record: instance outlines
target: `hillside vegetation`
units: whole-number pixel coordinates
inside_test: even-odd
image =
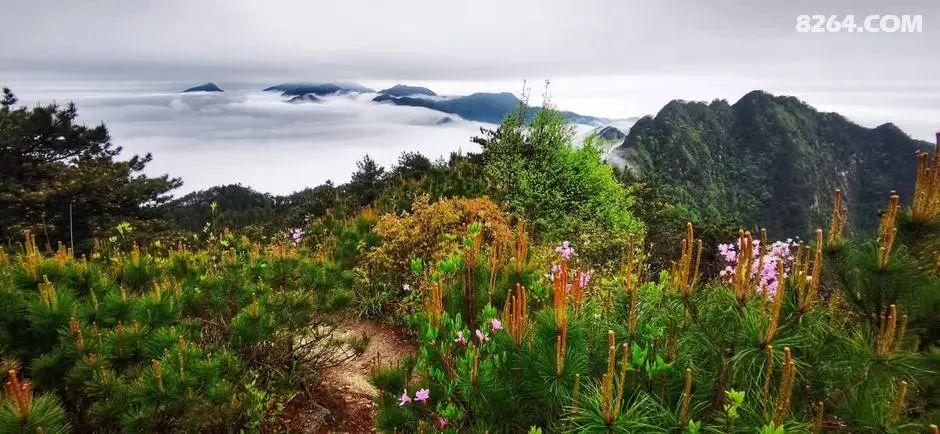
[[[928,143],[912,139],[891,123],[871,129],[861,127],[834,113],[822,113],[793,97],[775,96],[755,90],[733,104],[717,100],[710,103],[671,101],[654,117],[645,117],[637,122],[622,145],[614,151],[626,159],[628,168],[636,176],[664,186],[680,203],[687,204],[697,220],[728,222],[731,226],[766,227],[772,232],[794,236],[807,236],[826,219],[832,191],[839,189],[843,192],[843,204],[856,219],[850,223],[850,230],[874,228],[884,195],[893,190],[908,198],[913,192],[914,152],[930,149]]]
[[[140,175],[149,158],[123,160],[103,129],[77,126],[74,106],[19,108],[8,90],[0,116],[1,165],[18,169],[0,173],[0,237],[0,364],[7,383],[0,400],[0,433],[135,432],[315,432],[337,426],[373,426],[380,432],[815,433],[938,433],[940,403],[940,156],[888,126],[866,131],[835,115],[819,114],[796,100],[753,92],[734,105],[670,103],[655,119],[642,119],[626,139],[635,173],[622,173],[602,163],[596,137],[576,144],[571,124],[548,104],[535,112],[520,104],[497,128],[476,138],[483,151],[438,161],[407,152],[388,170],[365,156],[347,184],[324,184],[287,196],[270,196],[233,184],[170,199],[178,180]],[[336,332],[352,317],[402,327],[417,350],[393,364],[370,363],[374,406],[353,413],[367,420],[340,424],[341,411],[316,422],[299,417],[303,409],[329,407],[341,389],[323,389],[321,374],[367,352],[370,337]],[[59,170],[71,174],[60,183],[50,174]]]

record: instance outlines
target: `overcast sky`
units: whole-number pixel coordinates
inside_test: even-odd
[[[280,0],[2,0],[4,48],[0,53],[0,74],[37,77],[47,75],[89,76],[94,78],[203,80],[292,78],[351,79],[495,79],[652,73],[708,73],[756,76],[906,80],[937,79],[940,18],[940,2],[933,0],[894,2],[865,0],[825,1],[688,0],[684,1],[500,0],[344,1]],[[879,14],[923,14],[924,32],[915,34],[799,33],[794,28],[798,14]]]

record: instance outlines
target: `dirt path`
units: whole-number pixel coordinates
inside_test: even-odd
[[[370,340],[363,353],[342,365],[321,372],[320,383],[317,388],[317,402],[331,412],[319,432],[323,433],[342,432],[358,433],[373,432],[375,411],[373,399],[378,393],[377,389],[368,382],[368,375],[373,364],[377,360],[385,364],[393,364],[416,351],[415,345],[400,326],[390,326],[371,321],[353,319],[336,330],[337,338],[349,340],[366,336]]]

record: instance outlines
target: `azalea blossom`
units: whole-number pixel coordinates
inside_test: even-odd
[[[289,234],[291,239],[295,245],[299,245],[303,238],[305,234],[305,230],[298,228],[291,230]]]
[[[588,284],[590,280],[590,276],[588,272],[582,272],[580,273],[579,286],[581,288],[585,288]]]
[[[487,335],[480,330],[478,328],[475,332],[476,335],[481,344],[487,340]]]
[[[462,345],[466,345],[467,344],[467,340],[463,337],[462,331],[458,331],[455,339],[453,340],[457,343]]]
[[[551,268],[549,273],[544,276],[553,282],[554,282],[555,278],[560,274],[561,270],[561,266],[557,264],[556,264],[551,267]]]
[[[791,239],[784,241],[777,241],[768,246],[762,262],[758,260],[761,250],[760,240],[753,240],[753,259],[750,272],[750,278],[757,280],[757,290],[761,292],[765,291],[772,298],[778,289],[778,264],[784,264],[784,277],[789,277],[795,258],[795,251],[798,245]],[[718,244],[718,255],[725,261],[725,267],[718,273],[724,282],[729,283],[733,280],[738,263],[739,241],[734,243]]]
[[[564,241],[561,246],[556,247],[555,251],[561,255],[563,259],[568,260],[573,253],[575,252],[568,241]]]
[[[412,401],[411,397],[407,394],[407,389],[404,389],[404,391],[401,397],[399,398],[400,402],[399,406],[403,406],[412,402]]]
[[[426,389],[421,389],[417,391],[414,399],[417,401],[426,402],[429,398],[430,394],[428,389],[424,388]]]
[[[503,328],[502,325],[501,321],[498,319],[494,318],[490,320],[491,328],[495,331],[501,330]]]

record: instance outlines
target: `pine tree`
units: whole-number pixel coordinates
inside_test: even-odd
[[[353,173],[351,180],[347,185],[347,190],[360,205],[365,205],[374,201],[378,196],[381,191],[384,182],[385,169],[377,164],[369,155],[365,155],[361,160],[357,162],[357,171]]]
[[[121,221],[150,220],[159,216],[158,206],[169,199],[168,192],[181,185],[181,180],[166,175],[152,178],[141,173],[153,157],[149,154],[119,160],[122,148],[112,144],[109,133],[104,124],[89,128],[79,122],[77,110],[73,102],[61,107],[57,104],[41,105],[31,108],[15,106],[17,99],[10,89],[4,88],[0,108],[0,240],[18,240],[23,230],[29,229],[38,234],[42,243],[53,245],[58,242],[68,243],[73,238],[77,249],[89,249],[93,237]]]

